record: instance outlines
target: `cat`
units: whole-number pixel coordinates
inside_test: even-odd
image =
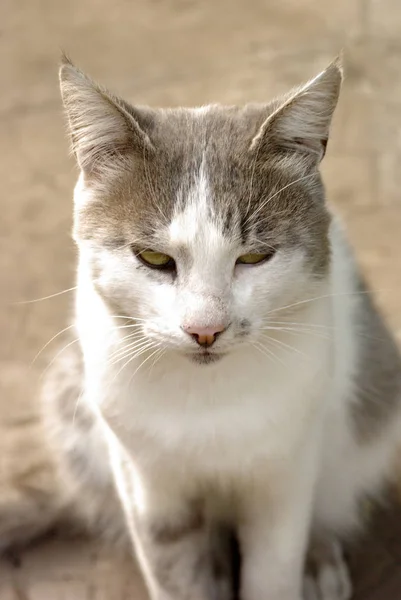
[[[373,302],[339,222],[328,207],[319,167],[325,154],[331,121],[341,89],[342,69],[339,59],[303,86],[267,104],[230,107],[211,105],[199,108],[159,109],[134,106],[102,89],[65,58],[60,71],[61,92],[80,175],[74,193],[74,237],[79,249],[75,327],[79,342],[61,354],[42,392],[43,420],[56,462],[58,506],[126,547],[132,543],[152,600],[232,600],[234,573],[227,541],[232,534],[237,541],[241,560],[240,600],[350,600],[352,588],[341,544],[363,527],[362,506],[366,498],[377,497],[392,478],[401,429],[401,373],[399,352]]]

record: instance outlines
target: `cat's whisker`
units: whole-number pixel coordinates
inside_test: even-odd
[[[108,394],[111,387],[127,364],[131,361],[129,360],[134,360],[134,359],[136,355],[134,352],[133,355],[129,357],[126,362],[119,370],[117,373],[115,373],[111,380],[108,381],[108,388],[107,386],[106,394]],[[111,366],[114,366],[113,363],[110,363]],[[145,349],[146,350],[141,350],[143,351],[147,350]]]
[[[271,360],[274,362],[272,363],[278,364],[284,367],[286,366],[283,362],[274,352],[259,341],[254,341],[249,343],[263,355],[267,357]]]
[[[334,326],[327,325],[321,324],[317,324],[306,322],[300,322],[286,321],[288,320],[282,321],[271,321],[270,319],[266,320],[266,324],[279,325],[297,325],[311,327],[326,329],[334,329]]]
[[[124,329],[128,329],[143,328],[143,324],[142,323],[138,323],[138,324],[127,325],[117,326],[113,328],[113,330],[117,331]],[[126,339],[126,337],[125,337],[122,339]]]
[[[127,242],[123,243],[125,244],[121,244],[121,245],[116,247],[116,250],[123,250],[127,248],[131,248],[135,243],[134,241],[131,241]]]
[[[130,363],[134,360],[138,358],[143,354],[146,352],[150,351],[155,347],[155,343],[151,342],[153,343],[151,343],[140,350],[133,353],[126,361],[120,369],[116,374],[112,381],[113,382]],[[131,376],[130,380],[130,382],[132,378]]]
[[[61,330],[52,337],[37,353],[33,359],[31,363],[31,367],[32,366],[43,352],[54,340],[67,331],[75,327],[75,324],[73,324],[68,326]]]
[[[273,321],[267,320],[266,323],[273,325],[293,325],[310,328],[318,328],[322,330],[327,330],[331,333],[334,335],[339,329],[333,325],[316,324],[304,322],[277,321]],[[381,342],[385,342],[385,339],[375,336],[371,336],[362,332],[355,330],[355,335],[370,340]]]
[[[144,359],[134,372],[131,377],[129,381],[128,386],[129,386],[132,380],[138,372],[144,365],[153,356],[158,352],[159,352],[160,348],[156,348],[156,350],[149,355],[149,356]],[[161,343],[156,344],[159,346],[160,344]]]
[[[144,322],[148,320],[147,319],[136,317],[124,315],[110,315],[110,317],[115,318],[125,319],[131,321],[140,321]]]
[[[264,338],[268,338],[270,342],[279,346],[287,350],[292,353],[294,352],[306,359],[311,361],[311,357],[306,354],[300,350],[284,342],[266,334],[262,334]]]
[[[152,371],[155,366],[161,359],[165,353],[166,351],[166,347],[163,347],[159,349],[159,353],[161,354],[156,355],[155,359],[150,367],[149,374],[150,377],[152,373]]]
[[[127,343],[130,339],[143,337],[144,338],[146,337],[142,329],[142,324],[139,326],[125,326],[120,328],[116,328],[115,331],[119,331],[121,329],[131,329],[131,333],[129,331],[125,336],[124,334],[115,342],[121,346],[122,346]],[[133,328],[134,330],[133,332],[132,330]]]
[[[134,352],[126,361],[119,370],[114,376],[108,384],[108,390],[109,390],[114,382],[125,368],[134,360],[140,356],[140,355],[154,347],[154,343],[152,342],[149,347],[146,347],[137,352]]]
[[[255,236],[253,239],[254,239],[255,244],[257,244],[259,249],[261,250],[267,248],[265,249],[269,250],[277,251],[278,248],[269,243],[264,240],[262,240]]]
[[[288,217],[289,213],[288,209],[285,209],[285,210],[274,212],[274,216],[276,220],[277,219],[283,217]],[[258,226],[262,225],[263,224],[270,219],[271,219],[271,216],[272,215],[268,214],[258,219]]]
[[[276,331],[287,332],[290,334],[296,334],[301,335],[305,334],[314,336],[321,339],[331,340],[333,337],[315,330],[311,330],[306,328],[294,328],[270,326],[268,327],[264,327],[262,331]]]
[[[126,359],[130,360],[138,356],[142,353],[154,347],[155,342],[151,341],[147,341],[142,343],[137,347],[133,348],[123,356],[120,357],[110,362],[111,365],[115,365],[122,361]],[[126,367],[122,366],[121,370]],[[119,370],[118,374],[121,372]]]
[[[109,364],[114,365],[120,362],[126,358],[131,356],[134,353],[141,350],[141,349],[146,347],[149,343],[150,345],[152,343],[148,341],[143,341],[134,345],[130,348],[125,349],[124,351],[109,358]]]
[[[305,180],[317,176],[313,172],[312,174],[308,174],[294,180],[280,188],[274,193],[268,197],[265,201],[261,203],[258,207],[248,218],[245,222],[245,226],[251,218],[254,219],[260,212],[262,210],[278,195],[290,187]]]
[[[43,346],[37,353],[33,359],[30,366],[32,367],[33,365],[39,357],[51,343],[64,333],[76,327],[76,323],[74,323],[64,328],[51,337]],[[131,325],[117,326],[113,329],[117,330],[127,328],[142,327],[142,324],[133,324]],[[132,336],[127,336],[126,339]]]
[[[146,342],[142,342],[142,343],[136,345],[130,348],[125,349],[125,350],[110,356],[109,359],[109,364],[111,365],[115,365],[119,363],[126,358],[131,356],[134,352],[141,350],[146,344]]]
[[[164,347],[161,342],[157,343],[158,348],[145,360],[131,376],[127,385],[127,387],[129,387],[136,373],[142,365],[143,364],[153,356],[155,356],[155,357],[149,369],[149,377],[151,374],[152,370],[165,351],[165,347]]]
[[[39,379],[42,381],[44,377],[56,360],[61,354],[71,346],[76,343],[80,341],[80,338],[76,338],[67,344],[59,351],[57,353],[45,368],[42,372]]]
[[[136,316],[118,315],[109,315],[115,319],[124,319],[130,322],[125,325],[117,326],[116,327],[124,328],[133,327],[143,327],[143,324],[151,322],[157,323],[163,320],[162,317],[141,318]]]
[[[148,341],[148,337],[142,336],[140,338],[129,336],[127,336],[127,339],[120,343],[116,349],[109,354],[109,359],[113,359],[117,357],[125,354],[144,342]]]
[[[24,305],[39,302],[57,297],[77,289],[77,285],[73,287],[69,288],[56,293],[39,298],[30,300],[22,301],[15,302],[14,305]]]
[[[273,309],[267,312],[267,315],[278,312],[298,306],[322,299],[325,299],[339,297],[343,297],[341,296],[347,297],[359,295],[372,295],[372,290],[362,290],[364,291],[344,292],[334,293],[330,294],[326,294],[310,298],[303,300],[284,306]],[[378,291],[388,291],[390,290],[385,290],[382,289]]]
[[[137,331],[133,333],[124,337],[118,341],[118,345],[117,349],[113,351],[110,355],[110,358],[117,354],[123,352],[131,347],[137,343],[146,339],[147,339],[147,336],[138,334],[142,333]]]
[[[149,344],[151,345],[153,342],[146,338],[146,339],[138,341],[123,349],[119,353],[118,351],[110,355],[109,363],[113,365],[116,364],[128,356],[129,356],[134,352],[141,349]]]

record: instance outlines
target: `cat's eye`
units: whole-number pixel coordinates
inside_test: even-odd
[[[142,263],[151,268],[162,270],[167,270],[171,271],[175,270],[176,265],[173,258],[166,254],[150,250],[146,250],[135,254],[140,259]]]
[[[265,262],[270,259],[274,255],[274,251],[271,251],[267,253],[249,253],[242,255],[237,259],[236,264],[252,265],[256,265]]]

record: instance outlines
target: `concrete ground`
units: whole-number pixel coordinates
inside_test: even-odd
[[[0,416],[4,422],[9,410],[21,411],[33,394],[34,387],[50,355],[30,364],[38,351],[65,325],[72,298],[69,292],[48,300],[21,304],[74,286],[74,248],[69,236],[71,224],[71,195],[77,171],[68,156],[57,83],[58,48],[64,48],[84,70],[133,102],[157,105],[203,104],[213,100],[226,103],[266,100],[313,75],[345,47],[346,80],[323,170],[330,200],[344,218],[362,265],[397,336],[401,339],[401,271],[399,267],[401,244],[401,74],[401,13],[398,0],[114,0],[18,0],[0,1],[0,179],[1,183],[0,254],[1,309],[0,314]],[[134,566],[92,542],[50,540],[24,553],[19,567],[4,560],[0,568],[0,600],[139,600],[145,596]],[[355,568],[359,584],[358,600],[400,599],[401,532],[397,528],[398,519],[380,528],[380,540],[366,546]]]

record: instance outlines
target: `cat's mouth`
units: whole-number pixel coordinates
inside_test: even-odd
[[[225,356],[225,353],[217,352],[213,352],[209,350],[200,350],[202,351],[188,353],[187,356],[195,363],[203,365],[207,365],[215,363]]]

